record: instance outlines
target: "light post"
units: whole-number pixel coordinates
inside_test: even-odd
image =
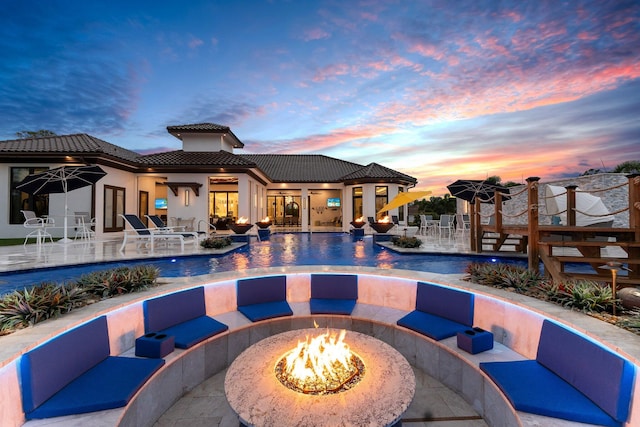
[[[604,270],[610,270],[612,275],[612,287],[613,307],[612,311],[614,316],[616,315],[616,284],[617,274],[618,270],[632,271],[625,267],[622,263],[615,261],[609,261],[604,265],[597,267]]]

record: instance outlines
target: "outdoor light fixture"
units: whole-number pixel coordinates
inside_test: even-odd
[[[187,190],[185,190],[185,197],[184,202],[185,206],[189,206],[190,200],[190,192],[187,188]]]
[[[616,316],[616,301],[615,303],[616,295],[616,284],[617,274],[618,270],[633,271],[623,266],[625,265],[621,263],[616,261],[609,261],[604,265],[597,267],[604,270],[610,270],[612,275],[612,296],[614,301],[613,306],[613,315]]]

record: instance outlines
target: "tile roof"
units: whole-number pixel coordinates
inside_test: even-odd
[[[136,161],[141,156],[137,153],[123,148],[87,134],[73,134],[69,135],[42,137],[0,141],[0,153],[14,153],[18,152],[23,153],[46,154],[54,153],[67,154],[103,154],[130,161]]]
[[[20,154],[51,155],[77,155],[90,154],[121,159],[142,167],[166,167],[171,169],[182,166],[200,168],[214,167],[219,168],[259,169],[273,182],[309,183],[336,182],[361,182],[381,180],[392,181],[410,184],[418,182],[415,178],[372,162],[366,166],[322,155],[268,154],[244,154],[240,155],[225,151],[207,152],[187,152],[180,150],[143,155],[112,144],[87,134],[68,135],[0,141],[0,158]],[[175,126],[170,128],[194,129],[194,127],[203,129],[211,127],[222,129],[229,128],[211,124]]]
[[[227,167],[243,167],[252,168],[257,167],[255,163],[238,155],[226,151],[206,152],[186,152],[181,150],[157,153],[141,156],[137,159],[141,164],[152,166],[204,166]]]
[[[269,178],[273,182],[340,182],[342,176],[355,172],[362,167],[361,165],[321,155],[266,154],[244,154],[240,156],[255,163]]]
[[[398,180],[416,183],[417,181],[415,178],[392,169],[383,166],[376,163],[371,163],[347,175],[341,177],[342,181],[370,179],[385,179]]]
[[[172,135],[181,140],[183,133],[191,134],[196,133],[220,133],[231,136],[232,144],[235,148],[243,148],[244,145],[231,130],[229,127],[213,123],[200,123],[198,124],[190,124],[167,126],[167,131]]]

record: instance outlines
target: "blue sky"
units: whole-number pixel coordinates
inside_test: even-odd
[[[485,1],[479,0],[371,1],[111,1],[3,0],[0,5],[0,139],[14,139],[16,131],[46,129],[62,134],[87,133],[138,152],[150,152],[181,148],[180,142],[165,131],[168,125],[211,122],[229,126],[245,145],[244,153],[323,154],[366,165],[374,161],[418,178],[418,188],[443,195],[447,184],[459,178],[480,179],[497,174],[504,181],[518,181],[537,175],[544,181],[576,175],[590,168],[610,169],[625,160],[640,160],[640,1]]]

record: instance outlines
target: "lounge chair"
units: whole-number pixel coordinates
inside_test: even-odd
[[[167,232],[181,232],[185,231],[185,226],[167,226],[163,220],[157,215],[145,215],[151,222],[156,229],[160,231]]]
[[[168,241],[169,240],[178,240],[181,246],[181,250],[184,250],[184,243],[185,239],[192,237],[196,248],[198,244],[198,232],[176,232],[147,228],[137,215],[129,214],[119,215],[131,226],[132,230],[124,230],[124,239],[119,251],[123,251],[127,241],[131,239],[144,241],[150,243],[152,251],[154,249],[155,241],[160,240]]]

